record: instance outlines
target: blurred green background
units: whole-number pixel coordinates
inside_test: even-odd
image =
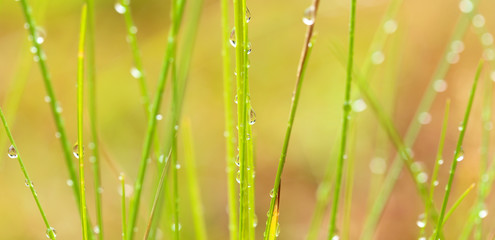
[[[347,51],[349,0],[321,1],[316,23],[317,41],[310,60],[291,139],[281,192],[280,239],[305,239],[313,212],[317,187],[335,156],[334,149],[338,146],[345,74],[341,59],[332,52],[332,46],[339,46],[342,53]],[[9,96],[16,81],[26,81],[15,115],[10,126],[49,220],[56,229],[58,239],[81,239],[80,220],[72,191],[66,184],[68,176],[50,109],[44,100],[46,93],[37,64],[32,61],[20,4],[12,0],[0,0],[0,103],[3,108],[11,103]],[[303,11],[311,1],[247,1],[252,18],[249,24],[249,38],[252,45],[250,74],[251,100],[258,119],[253,127],[256,151],[256,211],[258,218],[257,237],[262,237],[272,188],[285,131],[295,77],[306,26],[302,22]],[[183,119],[191,119],[201,191],[210,239],[228,239],[227,202],[222,78],[220,1],[205,0],[196,41],[184,103]],[[368,79],[370,86],[390,114],[400,133],[404,134],[413,117],[422,96],[439,62],[443,60],[443,52],[450,44],[448,40],[461,13],[456,0],[418,1],[404,1],[397,17],[398,29],[386,43],[384,50],[385,59]],[[96,49],[98,124],[103,149],[133,183],[136,176],[146,128],[145,115],[141,104],[137,81],[128,73],[133,65],[131,52],[127,42],[123,16],[114,11],[114,1],[96,1]],[[36,21],[47,32],[43,46],[70,140],[76,143],[76,63],[81,1],[30,1]],[[458,134],[457,128],[462,119],[475,70],[484,49],[471,26],[464,39],[465,50],[446,76],[447,90],[438,95],[430,112],[432,121],[423,127],[413,149],[415,160],[423,162],[429,175],[432,171],[440,132],[444,106],[447,98],[452,100],[445,152],[446,164],[440,170],[440,190],[445,185]],[[390,163],[396,154],[369,107],[364,112],[352,113],[357,122],[353,146],[356,165],[352,205],[351,239],[358,239],[370,205],[377,194],[385,175],[370,173],[370,160],[379,156]],[[7,157],[8,144],[2,129],[1,137],[5,154],[0,159],[0,239],[45,239],[45,228],[16,161]],[[153,95],[165,50],[169,19],[170,1],[133,1],[131,5],[149,86]],[[404,171],[386,208],[374,239],[414,239],[418,237],[417,218],[424,210],[409,174]],[[471,184],[478,181],[482,124],[481,119],[482,90],[490,73],[487,63],[476,97],[464,144],[465,160],[459,164],[451,198],[451,203]],[[356,69],[364,63],[374,32],[383,30],[380,22],[391,0],[358,0],[356,43]],[[120,239],[120,205],[117,176],[107,162],[102,160],[105,237],[109,239]],[[476,194],[473,190],[445,226],[447,239],[453,239],[459,234]],[[181,187],[181,219],[183,239],[194,239],[187,190]],[[152,193],[150,184],[156,172],[153,163],[148,173],[139,223],[138,237],[142,235],[148,216]],[[495,28],[495,1],[481,1],[480,10],[490,31]],[[94,221],[94,192],[91,172],[88,163],[87,176],[88,208]],[[164,140],[170,96],[168,89],[162,113],[165,119],[159,123],[159,134]],[[483,223],[485,227],[493,226],[495,219],[491,213],[495,211],[493,204],[487,204],[488,216]],[[321,237],[327,232],[329,214],[325,214]],[[443,191],[437,191],[437,207],[442,203]],[[181,179],[185,179],[183,169],[178,172]],[[187,4],[185,22],[189,18]],[[484,234],[494,233],[493,227]],[[184,156],[179,151],[179,162]],[[493,203],[493,195],[488,202]]]

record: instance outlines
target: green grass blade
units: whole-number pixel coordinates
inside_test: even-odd
[[[130,204],[130,220],[128,230],[129,230],[128,237],[131,240],[133,239],[133,230],[136,223],[141,197],[141,192],[146,170],[148,157],[149,157],[152,144],[152,140],[155,132],[157,120],[155,116],[157,115],[161,105],[166,81],[169,70],[170,63],[171,63],[175,56],[176,40],[182,18],[185,1],[183,0],[177,0],[177,7],[173,13],[170,32],[169,31],[167,48],[165,54],[162,69],[158,83],[158,85],[150,114],[148,118],[148,125],[143,150],[137,179],[135,185],[135,191]]]
[[[461,195],[452,206],[445,216],[442,224],[444,225],[446,222],[464,199],[471,191],[475,186],[476,184],[473,183]]]
[[[337,166],[336,185],[335,183],[334,195],[331,212],[330,219],[330,226],[329,230],[328,239],[332,239],[335,235],[337,230],[337,217],[340,195],[340,188],[341,190],[344,163],[346,156],[346,152],[347,138],[349,118],[351,109],[350,103],[351,85],[353,69],[354,45],[354,39],[356,16],[356,0],[351,0],[351,6],[349,34],[349,40],[348,59],[346,75],[346,83],[344,103],[344,109],[342,126],[341,131],[342,137],[340,143],[340,151]]]
[[[48,238],[55,240],[56,236],[54,230],[51,226],[48,221],[45,213],[42,207],[37,194],[34,188],[33,182],[31,180],[20,155],[18,149],[17,145],[16,145],[8,125],[2,109],[0,107],[0,116],[7,135],[13,147],[13,151],[9,150],[9,154],[11,158],[17,158],[19,164],[24,176],[26,180],[26,184],[29,188],[32,194],[38,208],[43,219],[45,225],[47,229],[46,233]]]
[[[126,210],[126,192],[125,185],[126,187],[125,180],[125,174],[123,173],[121,173],[119,177],[119,180],[121,184],[121,194],[122,192],[121,199],[121,204],[122,228],[122,240],[125,240],[126,238],[127,229]]]
[[[89,147],[93,155],[89,159],[92,166],[95,192],[95,200],[97,223],[94,231],[99,240],[104,240],[103,218],[101,174],[100,165],[99,142],[97,127],[97,114],[96,91],[96,85],[95,81],[96,77],[95,56],[95,11],[94,0],[86,0],[87,8],[87,42],[86,57],[87,63],[86,63],[88,87],[88,106],[91,136],[91,142]]]
[[[86,240],[88,239],[88,230],[85,188],[84,164],[83,145],[83,107],[84,85],[84,50],[86,29],[87,19],[87,6],[88,5],[84,4],[82,9],[81,20],[80,33],[78,53],[77,80],[77,121],[78,143],[77,147],[79,162],[79,174],[80,196],[80,207],[82,211],[81,219],[82,225],[83,239]]]
[[[306,34],[296,77],[296,82],[293,94],[290,110],[288,123],[286,131],[282,150],[275,179],[274,186],[272,190],[271,199],[269,211],[269,215],[267,220],[265,232],[265,239],[269,239],[270,236],[273,236],[273,225],[278,222],[273,223],[276,203],[281,200],[277,196],[281,183],[281,178],[286,159],[290,138],[297,108],[307,65],[314,44],[315,38],[313,37],[314,21],[312,25],[307,26]],[[312,17],[316,18],[316,16],[319,4],[319,0],[315,0],[310,7],[314,11],[314,15]],[[278,205],[276,211],[279,211]]]
[[[190,197],[190,205],[193,216],[193,220],[196,238],[194,239],[201,240],[206,240],[207,238],[206,224],[205,223],[203,206],[201,202],[200,192],[200,188],[198,182],[198,175],[196,170],[197,166],[194,151],[192,135],[190,121],[185,121],[183,125],[183,131],[182,136],[183,136],[185,167],[186,172],[188,181],[188,188]]]
[[[229,44],[230,31],[228,7],[229,0],[221,0],[221,9],[222,17],[221,15],[222,27],[222,50],[223,72],[223,84],[224,110],[226,155],[228,200],[229,225],[228,225],[230,240],[237,240],[237,228],[238,222],[236,197],[237,191],[236,192],[235,149],[234,120],[232,109],[232,103],[234,99],[232,92],[233,91],[232,84],[232,76],[230,56],[230,42]]]
[[[438,239],[443,226],[443,221],[448,201],[452,186],[458,161],[460,161],[464,158],[462,150],[462,146],[465,133],[468,121],[476,90],[477,85],[481,72],[483,66],[483,62],[480,62],[474,80],[470,96],[464,117],[464,119],[460,127],[460,134],[458,139],[453,161],[449,176],[448,182],[447,182],[445,194],[436,230],[435,238],[433,239]]]
[[[435,188],[438,184],[438,174],[440,166],[444,163],[443,156],[443,152],[445,140],[447,129],[449,112],[450,108],[450,99],[447,99],[444,112],[444,116],[442,126],[440,138],[436,156],[434,168],[431,179],[430,183],[430,187],[429,196],[430,201],[425,203],[425,226],[427,225],[429,220],[428,215],[430,211],[431,206],[434,202],[434,194]],[[426,227],[422,227],[421,230],[420,236],[424,236],[425,234]]]
[[[152,225],[157,212],[158,207],[157,207],[159,202],[161,202],[162,194],[160,194],[164,191],[166,184],[166,179],[170,164],[170,161],[166,161],[164,166],[160,175],[160,179],[155,194],[150,215],[149,221],[148,222],[148,226],[145,233],[144,238],[146,240],[150,238],[150,234],[152,231]],[[168,160],[170,157],[170,153],[167,158]]]

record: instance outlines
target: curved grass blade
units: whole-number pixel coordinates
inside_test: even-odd
[[[348,60],[347,66],[346,77],[345,97],[344,102],[344,109],[342,127],[339,158],[338,157],[337,168],[336,183],[334,191],[334,197],[331,211],[330,220],[330,226],[329,230],[328,239],[333,239],[336,234],[337,228],[337,215],[339,203],[340,191],[342,183],[342,179],[343,173],[344,163],[346,156],[346,152],[347,136],[349,119],[351,107],[350,104],[351,85],[353,70],[354,44],[354,40],[356,17],[356,0],[351,0],[351,11],[350,16]]]
[[[130,221],[128,227],[128,239],[133,240],[133,230],[136,223],[141,197],[142,185],[144,180],[147,164],[147,160],[150,154],[153,136],[154,136],[157,121],[155,117],[157,115],[161,105],[166,81],[170,65],[175,56],[176,40],[182,18],[185,1],[183,0],[176,0],[174,11],[172,11],[172,17],[171,28],[169,31],[167,48],[165,53],[164,60],[156,92],[155,98],[152,105],[152,109],[148,118],[148,125],[143,150],[137,180],[135,184],[135,190],[130,206]]]
[[[443,226],[443,221],[448,201],[452,186],[458,161],[462,161],[464,157],[464,153],[462,151],[462,146],[464,137],[466,130],[467,125],[477,86],[478,80],[480,76],[483,65],[483,61],[479,64],[474,80],[470,96],[462,124],[459,128],[460,128],[460,134],[458,139],[453,161],[449,176],[448,182],[446,186],[446,190],[441,210],[440,215],[436,229],[435,239],[438,239]]]
[[[275,179],[274,186],[272,190],[276,195],[271,197],[268,220],[267,218],[265,233],[265,239],[273,235],[274,225],[278,224],[278,213],[276,221],[272,218],[276,217],[272,214],[279,211],[278,204],[279,199],[278,194],[280,192],[281,178],[286,159],[293,124],[300,96],[306,68],[314,43],[313,31],[315,23],[313,18],[313,23],[307,27],[305,39],[298,67],[296,78],[296,82],[293,94],[290,110],[288,123],[281,155],[279,159],[279,163]],[[312,17],[316,18],[316,16],[319,4],[319,0],[314,0],[312,4],[309,8],[314,12]],[[278,209],[275,210],[276,204]]]
[[[19,153],[17,145],[16,145],[8,125],[2,109],[0,107],[0,116],[7,135],[12,145],[11,147],[12,151],[9,148],[9,154],[11,158],[17,158],[19,164],[24,176],[26,180],[26,184],[29,188],[32,194],[45,225],[47,229],[46,233],[48,238],[55,240],[56,238],[55,229],[51,227],[48,221],[45,213],[42,207],[32,181],[25,167],[20,154]]]
[[[77,145],[79,164],[79,174],[80,196],[80,207],[82,211],[82,225],[83,239],[86,240],[88,239],[88,228],[86,203],[85,188],[84,164],[83,145],[83,106],[84,84],[84,50],[86,29],[87,19],[87,6],[88,5],[84,4],[82,10],[81,19],[80,34],[78,54],[77,81],[77,123],[78,141]]]

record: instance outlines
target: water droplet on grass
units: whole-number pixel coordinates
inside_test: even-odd
[[[56,237],[56,232],[55,228],[51,227],[49,227],[48,229],[47,227],[46,233],[46,237],[50,239],[52,236],[55,237]]]
[[[250,54],[252,51],[251,43],[249,42],[247,46],[247,54]]]
[[[176,227],[175,223],[173,223],[171,227],[172,231],[175,232],[177,228],[177,232],[178,231],[181,231],[182,226],[181,225],[179,222],[178,227]]]
[[[459,152],[459,153],[456,154],[456,161],[459,162],[463,160],[464,160],[464,149],[463,151],[462,146]]]
[[[367,106],[366,102],[362,99],[358,99],[352,103],[352,110],[355,112],[363,112],[367,107]]]
[[[74,183],[73,182],[71,179],[68,179],[66,182],[66,184],[70,187],[72,187]]]
[[[478,14],[473,17],[472,22],[474,27],[479,28],[483,27],[485,24],[485,19],[483,15],[479,14]]]
[[[384,52],[377,50],[379,51],[376,51],[372,54],[371,59],[372,63],[376,65],[382,64],[384,62],[385,58],[385,57],[383,53]]]
[[[126,7],[124,7],[120,2],[116,2],[118,3],[115,3],[114,8],[116,12],[120,14],[124,14],[126,11]]]
[[[138,79],[142,77],[142,75],[141,71],[136,68],[137,67],[132,67],[130,71],[130,72],[133,78],[134,77],[136,79]]]
[[[385,159],[380,157],[374,157],[370,162],[369,166],[370,170],[373,174],[384,174],[386,170],[387,165]]]
[[[275,194],[274,193],[274,189],[271,189],[269,196],[272,198],[274,198]]]
[[[8,150],[8,157],[9,157],[13,159],[18,158],[18,154],[16,150],[13,145],[11,145]]]
[[[425,125],[430,123],[432,119],[432,117],[430,113],[426,112],[423,112],[419,114],[418,119],[419,123]]]
[[[238,170],[236,178],[236,180],[240,185],[241,181],[241,175],[240,170]]]
[[[235,27],[234,27],[231,32],[230,35],[229,41],[231,45],[235,48],[236,47],[235,34]]]
[[[250,109],[249,118],[249,123],[250,125],[254,125],[256,121],[256,114],[253,108]]]
[[[461,12],[465,13],[469,13],[473,10],[474,6],[471,0],[461,0],[459,3],[459,8]]]
[[[485,209],[484,209],[480,211],[479,212],[478,214],[479,218],[483,219],[487,217],[488,213],[489,212]]]
[[[280,225],[278,221],[276,227],[275,235],[277,238],[280,234]]]
[[[235,160],[235,163],[239,168],[240,164],[240,159],[238,154]]]
[[[398,28],[398,24],[397,23],[394,19],[387,20],[384,24],[383,28],[385,33],[387,34],[391,34],[395,32],[396,32],[397,28]]]
[[[251,19],[251,13],[249,9],[249,8],[246,7],[246,17],[245,15],[246,19],[246,23],[249,23]]]
[[[313,25],[315,21],[315,17],[316,13],[315,14],[315,9],[314,5],[310,5],[312,6],[307,7],[304,12],[303,18],[302,20],[304,24],[309,26]]]
[[[424,228],[426,225],[425,218],[425,214],[423,213],[419,215],[416,224],[419,228]]]
[[[443,92],[446,91],[447,87],[447,82],[445,80],[441,79],[437,79],[433,84],[433,87],[435,91],[441,93],[439,92]]]
[[[426,183],[427,179],[428,181],[428,177],[427,173],[423,172],[420,172],[416,177],[417,181],[420,183]]]
[[[73,154],[75,157],[75,158],[79,159],[79,146],[77,142],[75,145],[74,143],[73,150]],[[82,150],[83,152],[84,155],[84,146]]]
[[[156,116],[156,120],[160,121],[161,119],[162,121],[163,117],[161,114],[157,114]]]

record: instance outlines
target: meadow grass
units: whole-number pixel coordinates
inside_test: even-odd
[[[350,9],[348,53],[343,55],[339,46],[331,46],[333,53],[345,67],[344,98],[342,121],[338,143],[334,148],[327,172],[317,191],[317,201],[306,239],[316,239],[325,215],[326,206],[330,204],[328,239],[351,239],[353,228],[352,215],[356,165],[360,159],[356,155],[360,132],[353,114],[352,103],[363,97],[387,138],[382,140],[392,144],[398,154],[382,183],[382,187],[368,213],[363,215],[365,222],[360,239],[372,239],[404,164],[409,172],[418,195],[424,205],[424,224],[420,229],[420,238],[428,235],[426,227],[431,225],[431,238],[444,240],[444,225],[477,185],[477,196],[460,239],[467,239],[474,230],[475,239],[483,239],[482,211],[487,211],[485,206],[495,173],[495,164],[489,164],[489,156],[492,80],[486,79],[482,120],[483,129],[480,171],[478,184],[471,184],[448,209],[448,205],[457,165],[463,158],[462,146],[483,64],[478,66],[465,113],[440,212],[436,209],[434,195],[439,176],[447,130],[450,102],[447,102],[431,179],[428,183],[424,178],[426,171],[419,166],[411,151],[422,125],[417,119],[429,111],[436,95],[435,83],[445,78],[451,64],[443,60],[439,63],[404,138],[387,109],[387,105],[380,103],[378,95],[369,85],[375,69],[372,57],[377,51],[383,51],[390,34],[381,32],[374,35],[363,65],[356,68],[354,58],[357,0],[350,0]],[[117,12],[123,14],[134,66],[130,74],[138,80],[141,101],[145,109],[147,124],[139,166],[130,204],[126,206],[126,174],[120,172],[122,239],[131,240],[136,238],[142,203],[143,189],[154,146],[158,164],[154,167],[158,175],[152,182],[154,188],[144,239],[159,239],[158,229],[168,229],[167,238],[176,239],[194,235],[194,239],[208,239],[208,228],[201,197],[201,178],[196,170],[199,166],[196,160],[191,123],[181,120],[185,90],[203,2],[198,0],[186,9],[186,0],[171,0],[171,19],[164,57],[153,100],[149,95],[142,58],[137,42],[137,29],[131,15],[130,1],[120,0],[115,6]],[[229,24],[229,1],[221,0],[221,22],[224,125],[227,190],[228,228],[230,239],[256,239],[258,220],[256,213],[256,142],[254,125],[256,117],[250,92],[249,74],[251,45],[249,41],[248,26],[251,15],[245,0],[233,0],[234,28]],[[82,7],[77,66],[77,145],[71,149],[63,122],[59,104],[56,99],[46,61],[34,20],[26,0],[20,0],[31,44],[35,50],[34,60],[39,64],[69,174],[80,215],[83,240],[104,238],[104,233],[112,229],[103,229],[104,222],[100,157],[104,147],[100,144],[97,117],[95,33],[95,4],[93,0],[87,0]],[[280,233],[281,200],[291,197],[291,192],[284,192],[281,185],[292,132],[308,62],[315,43],[314,28],[320,0],[315,0],[305,12],[303,20],[307,28],[297,72],[285,135],[270,197],[264,239],[277,239]],[[88,87],[88,110],[91,141],[90,146],[95,193],[95,209],[97,222],[93,230],[86,200],[84,141],[84,82],[86,78]],[[160,139],[158,123],[168,78],[170,78],[170,109],[164,139]],[[461,41],[476,11],[479,1],[472,0],[474,10],[462,15],[449,42]],[[49,223],[18,152],[17,158],[47,229],[47,237],[55,240],[55,231]],[[380,26],[396,18],[402,1],[392,0]],[[193,234],[181,232],[184,205],[191,210]],[[185,178],[184,185],[189,197],[189,203],[180,198],[179,171],[181,167],[179,159],[184,159]],[[0,115],[13,149],[18,150],[7,124],[7,120],[0,108]],[[20,82],[14,94],[8,98],[14,100],[11,109],[15,112],[15,104],[25,84]],[[235,48],[235,72],[231,70],[231,44]],[[78,174],[71,158],[71,151],[78,159]],[[232,101],[236,102],[237,122],[234,118]],[[486,29],[477,28],[481,40]],[[359,90],[351,92],[352,81]],[[449,56],[452,46],[443,54]],[[190,21],[183,27],[184,17]],[[390,92],[394,91],[394,86],[388,86]],[[343,220],[338,221],[342,210]],[[235,74],[235,98],[233,82]],[[234,129],[237,124],[237,140]]]

